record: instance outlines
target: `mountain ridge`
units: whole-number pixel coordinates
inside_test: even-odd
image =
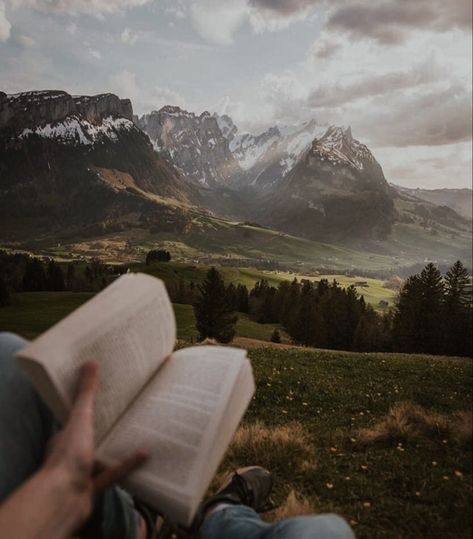
[[[464,256],[471,238],[467,221],[451,210],[398,191],[387,183],[381,166],[367,147],[354,138],[350,128],[318,124],[314,119],[297,126],[275,126],[257,135],[241,133],[228,115],[211,114],[207,111],[197,114],[169,105],[140,118],[134,116],[131,102],[109,93],[96,96],[73,96],[61,91],[37,91],[10,95],[0,94],[0,129],[0,211],[2,215],[2,241],[42,237],[54,240],[140,232],[140,236],[165,234],[179,242],[198,241],[202,252],[226,241],[248,246],[248,256],[282,256],[269,245],[255,246],[249,237],[270,238],[270,244],[283,246],[290,236],[342,247],[340,252],[366,251],[413,262],[437,257],[442,261]],[[253,232],[255,227],[271,227],[274,233]],[[29,117],[24,108],[33,110]]]

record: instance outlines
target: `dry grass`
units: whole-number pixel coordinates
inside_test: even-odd
[[[254,423],[241,426],[236,433],[228,450],[220,473],[215,477],[211,487],[210,492],[214,493],[234,470],[240,467],[252,465],[260,465],[269,469],[278,477],[278,470],[282,470],[286,475],[289,469],[294,480],[298,476],[302,476],[316,467],[315,450],[309,435],[301,424],[294,422],[279,426],[269,426],[259,421]],[[314,514],[315,510],[312,502],[306,497],[287,483],[277,497],[278,501],[283,500],[275,509],[265,514],[264,519],[271,522],[285,518],[302,515]]]
[[[281,469],[291,469],[297,472],[303,472],[315,467],[315,452],[310,437],[301,424],[294,422],[278,426],[268,426],[259,421],[252,424],[244,425],[237,431],[226,455],[225,464],[226,469],[258,464],[274,471]]]
[[[279,507],[265,515],[264,516],[264,520],[271,522],[298,516],[311,515],[315,514],[316,510],[311,500],[294,490],[291,490],[286,499]]]
[[[471,447],[473,439],[472,412],[468,411],[457,412],[449,415],[432,411],[411,402],[407,401],[396,403],[382,421],[372,427],[357,431],[355,446],[359,448],[365,448],[372,445],[390,446],[402,443],[425,444],[452,442],[462,447]]]

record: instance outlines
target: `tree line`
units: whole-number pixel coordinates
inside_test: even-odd
[[[225,283],[222,275],[215,267],[209,270],[204,281],[200,284],[180,278],[167,286],[172,302],[194,305],[196,324],[201,338],[210,337],[222,342],[229,342],[234,336],[237,313],[245,313],[258,323],[280,324],[294,343],[313,347],[360,351],[387,351],[472,356],[472,305],[471,276],[459,260],[442,275],[434,264],[429,264],[420,272],[407,278],[401,286],[395,306],[381,314],[375,311],[353,287],[344,288],[336,281],[321,280],[317,282],[306,280],[283,281],[274,287],[265,279],[260,280],[250,289],[242,284]],[[105,266],[99,259],[92,259],[86,263],[59,264],[51,259],[42,259],[23,254],[11,254],[0,250],[0,307],[12,304],[12,292],[35,291],[98,291],[105,287],[118,275],[127,271],[126,266]],[[169,252],[157,251],[149,255],[148,264],[168,259]],[[279,332],[275,331],[273,338],[276,343],[280,340]]]
[[[258,281],[250,291],[243,285],[225,284],[222,276],[214,267],[209,271],[204,282],[194,288],[194,309],[197,322],[196,326],[201,338],[211,337],[226,343],[233,338],[237,312],[247,313],[258,323],[273,323],[282,325],[293,342],[308,346],[354,351],[396,351],[401,352],[472,356],[472,339],[471,335],[472,315],[471,276],[459,260],[443,276],[434,264],[429,264],[419,273],[408,278],[402,286],[394,308],[382,314],[376,312],[352,286],[345,288],[335,281],[331,282],[325,279],[318,282],[303,280],[283,281],[276,287],[263,280]],[[279,336],[274,335],[274,341],[279,340]]]
[[[12,292],[63,291],[90,291],[95,292],[101,290],[113,280],[117,274],[125,272],[127,268],[120,266],[108,267],[95,257],[85,263],[72,262],[65,264],[59,264],[55,260],[35,257],[20,253],[11,254],[0,250],[0,307],[12,304]]]

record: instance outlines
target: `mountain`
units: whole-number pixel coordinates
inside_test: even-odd
[[[153,246],[160,245],[187,259],[212,261],[216,255],[221,263],[251,263],[271,269],[282,263],[291,269],[309,263],[318,268],[396,270],[432,259],[446,265],[456,258],[471,262],[471,223],[447,206],[440,206],[389,185],[378,162],[367,147],[353,137],[350,128],[320,125],[313,120],[298,126],[274,126],[258,135],[241,133],[228,115],[195,114],[170,105],[139,118],[133,115],[131,101],[109,94],[78,96],[55,90],[27,92],[11,95],[0,92],[0,240],[6,245],[50,253],[78,251],[101,256],[106,249],[110,259],[136,258]],[[136,251],[128,249],[134,242]]]
[[[239,182],[243,172],[229,148],[229,141],[223,134],[221,128],[228,117],[220,120],[207,112],[197,115],[174,106],[165,106],[159,110],[144,115],[137,119],[136,123],[149,137],[156,151],[165,159],[172,164],[192,183],[200,187],[208,189],[213,188],[230,187]],[[225,132],[230,137],[231,127]]]
[[[396,217],[396,213],[389,186],[385,178],[381,167],[367,147],[352,137],[350,128],[330,126],[320,138],[316,138],[292,169],[286,174],[266,200],[265,222],[291,233],[297,232],[307,237],[326,241],[343,240],[350,238],[383,238],[387,236]]]
[[[47,234],[90,234],[136,226],[157,227],[173,230],[182,229],[187,218],[178,205],[199,201],[198,193],[182,179],[178,171],[155,152],[146,135],[133,124],[131,102],[110,94],[91,96],[72,96],[62,91],[34,91],[17,94],[0,93],[0,210],[2,217],[3,238]]]
[[[248,133],[240,134],[234,134],[229,142],[230,149],[237,159],[242,169],[246,171],[247,184],[256,190],[261,192],[270,190],[276,186],[280,180],[288,174],[304,153],[310,146],[314,138],[321,136],[326,130],[328,126],[323,126],[312,120],[301,125],[288,127],[276,126],[271,127],[266,131],[256,136]]]
[[[460,215],[468,219],[472,220],[473,194],[472,189],[452,189],[448,188],[436,189],[426,189],[414,188],[414,189],[393,185],[394,188],[399,191],[413,196],[418,199],[440,206],[448,207]]]

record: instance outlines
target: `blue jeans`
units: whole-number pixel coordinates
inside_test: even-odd
[[[25,345],[27,341],[15,335],[7,333],[0,333],[0,503],[20,485],[36,472],[43,462],[45,449],[49,440],[57,430],[57,426],[52,415],[16,364],[14,357],[15,352]],[[106,539],[136,539],[138,516],[134,509],[131,497],[123,490],[116,487],[107,489],[96,501],[93,514],[87,528],[87,533]]]
[[[15,335],[7,333],[0,333],[0,503],[20,485],[28,479],[42,464],[47,443],[57,430],[57,426],[52,415],[16,364],[14,357],[15,352],[25,345],[27,341]],[[312,517],[296,517],[272,524],[264,523],[254,510],[245,506],[232,506],[216,512],[207,518],[201,528],[202,539],[354,539],[353,532],[343,519],[335,515],[324,515]],[[137,514],[134,509],[131,497],[119,487],[113,487],[106,490],[96,502],[89,529],[104,539],[135,539],[137,528]]]
[[[344,519],[334,514],[326,514],[318,516],[310,516],[296,517],[269,524],[262,521],[257,513],[251,508],[244,506],[231,506],[211,514],[202,525],[201,532],[203,539],[354,539],[354,534]]]

